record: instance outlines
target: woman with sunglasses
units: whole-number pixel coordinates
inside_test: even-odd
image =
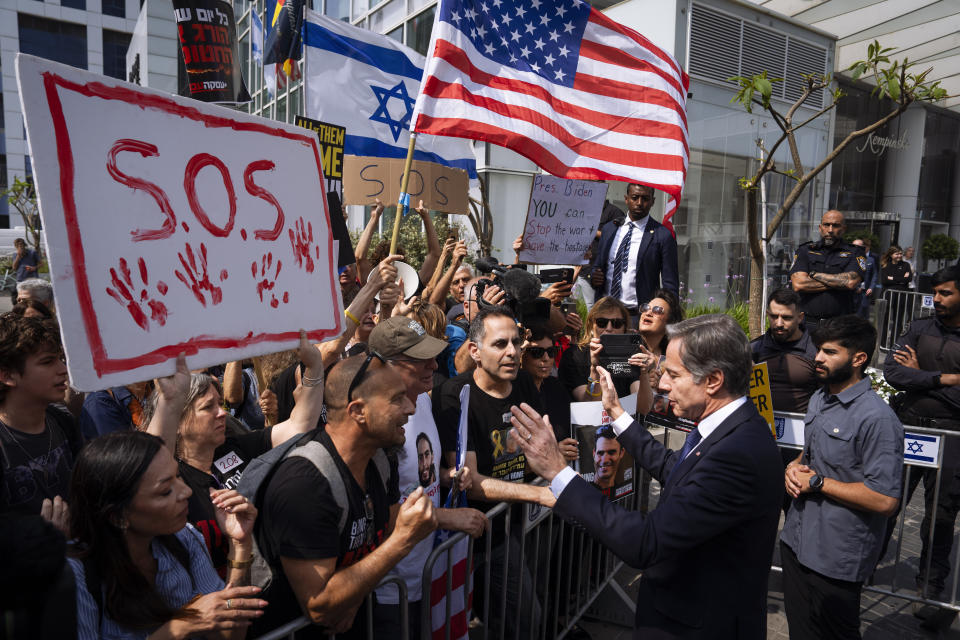
[[[178,359],[177,370],[173,376],[158,380],[149,411],[147,432],[162,438],[177,460],[180,476],[193,492],[189,500],[188,521],[203,533],[215,569],[224,577],[228,571],[229,541],[223,533],[216,518],[217,509],[234,491],[222,495],[222,489],[236,490],[243,471],[251,460],[291,438],[315,428],[320,418],[323,401],[323,358],[320,350],[308,341],[305,332],[301,330],[298,355],[304,369],[299,385],[294,392],[295,404],[289,419],[274,426],[239,434],[226,434],[226,412],[222,405],[222,392],[218,380],[206,374],[190,374],[182,357]]]
[[[668,342],[667,331],[667,326],[683,320],[683,311],[678,296],[671,291],[663,288],[659,288],[653,292],[653,296],[649,302],[641,305],[638,326],[638,332],[643,338],[650,355],[639,353],[632,356],[629,362],[634,365],[644,367],[649,373],[650,386],[654,389],[658,388],[660,375],[660,364],[664,358]]]
[[[565,458],[572,461],[578,458],[577,441],[571,437],[570,424],[570,406],[571,396],[559,379],[552,375],[557,349],[551,337],[541,325],[530,330],[522,349],[522,368],[530,374],[539,393],[542,406],[548,409],[550,421]]]
[[[609,334],[624,334],[628,332],[629,322],[629,314],[627,308],[618,300],[608,296],[595,303],[588,314],[585,330],[578,344],[567,349],[562,358],[558,370],[558,376],[570,393],[574,401],[597,401],[600,397],[599,381],[595,374],[595,368],[599,363],[599,356],[602,352],[601,336]],[[631,381],[625,378],[616,378],[614,383],[620,398],[641,390],[645,391],[638,394],[637,405],[639,413],[646,413],[652,401],[652,396],[645,378]]]
[[[77,636],[80,640],[164,638],[244,638],[251,621],[261,616],[267,603],[257,597],[260,589],[249,585],[249,567],[233,567],[226,576],[228,589],[213,568],[200,534],[186,522],[191,491],[179,476],[176,462],[160,438],[137,431],[120,431],[96,438],[81,451],[73,472],[71,487],[71,532],[74,537],[68,561],[76,579]],[[233,492],[219,492],[215,516],[228,541],[231,561],[249,557],[253,546],[253,525],[258,511],[247,500]]]

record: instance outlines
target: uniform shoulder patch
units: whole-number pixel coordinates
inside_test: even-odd
[[[858,256],[857,258],[857,262],[860,269],[865,271],[866,269],[866,258],[862,256]]]

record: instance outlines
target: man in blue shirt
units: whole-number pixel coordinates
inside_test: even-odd
[[[863,581],[873,572],[883,543],[887,517],[896,511],[901,494],[903,455],[903,427],[891,408],[871,389],[871,380],[864,373],[876,343],[876,330],[867,321],[854,314],[823,320],[812,335],[817,348],[816,373],[825,386],[811,397],[805,419],[804,450],[785,470],[785,487],[794,500],[780,535],[785,605],[791,640],[859,639],[860,595]]]
[[[12,265],[16,279],[18,283],[30,278],[36,277],[39,260],[38,256],[35,250],[28,248],[23,238],[17,238],[14,242],[14,246],[16,253]],[[17,290],[12,291],[12,297],[14,304],[17,302]]]

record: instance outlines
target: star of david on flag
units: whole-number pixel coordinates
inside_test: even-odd
[[[673,58],[636,32],[618,24],[581,0],[441,0],[434,26],[424,80],[414,116],[414,129],[419,132],[489,141],[516,151],[558,177],[584,179],[611,179],[648,184],[679,199],[688,163],[688,137],[686,117],[687,76]]]
[[[425,61],[424,57],[388,37],[307,10],[304,38],[306,63],[305,84],[307,117],[346,127],[344,153],[349,155],[394,158],[406,158],[409,139],[409,129]],[[475,158],[470,141],[418,134],[414,158],[466,170],[471,178],[476,178]]]

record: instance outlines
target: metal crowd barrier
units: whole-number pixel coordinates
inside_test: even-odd
[[[918,318],[930,316],[934,314],[932,294],[913,291],[884,290],[880,299],[875,306],[876,324],[879,336],[879,350],[884,353],[889,352],[894,346],[901,335],[908,330],[912,321]]]
[[[550,640],[563,638],[589,609],[605,588],[624,601],[617,604],[632,613],[634,604],[613,579],[624,563],[583,530],[571,525],[539,505],[500,503],[486,513],[489,522],[487,534],[476,543],[464,533],[457,533],[435,548],[428,557],[423,570],[422,595],[420,607],[421,640],[432,639],[430,589],[436,563],[446,563],[446,602],[444,640],[451,639],[452,549],[464,539],[468,540],[467,561],[473,576],[471,588],[479,581],[483,586],[482,591],[473,590],[471,638],[514,640]],[[396,577],[386,577],[378,586],[395,583],[400,589],[401,630],[393,637],[408,640],[407,597],[405,582]],[[257,640],[278,640],[295,637],[295,632],[311,625],[305,616],[261,636]],[[635,510],[641,502],[639,479],[634,468],[634,492],[616,501],[626,508]],[[368,597],[365,604],[370,640],[374,640],[372,631],[373,597]]]
[[[614,578],[625,564],[583,530],[566,522],[538,505],[500,503],[488,512],[489,530],[477,545],[470,539],[467,557],[473,576],[472,587],[480,580],[484,589],[473,591],[472,623],[480,627],[471,629],[470,638],[488,640],[550,640],[563,638],[584,616],[603,617],[595,602],[603,591],[616,603],[612,606],[631,617],[624,624],[631,624],[635,604]],[[892,531],[885,555],[880,559],[873,577],[863,587],[867,591],[959,611],[960,554],[955,525],[947,589],[941,598],[935,598],[928,586],[933,553],[928,554],[924,571],[925,580],[918,586],[913,582],[918,570],[921,539],[906,527],[909,509],[924,511],[924,483],[928,477],[934,482],[932,499],[935,506],[926,543],[932,549],[935,530],[936,507],[941,496],[940,484],[944,473],[954,473],[954,466],[944,466],[944,452],[948,447],[960,452],[960,431],[905,425],[904,492],[918,473],[934,471],[918,483],[910,502],[904,495],[898,515],[892,519]],[[435,564],[446,563],[446,603],[444,640],[450,640],[452,573],[451,549],[468,536],[458,532],[432,551],[425,564],[420,612],[422,640],[431,640],[430,588]],[[661,486],[635,465],[633,492],[617,501],[628,510],[648,510],[655,508]],[[294,632],[311,624],[304,616],[258,639],[275,640],[292,637]],[[666,429],[663,436],[665,446],[679,448],[686,434]],[[385,578],[380,584],[398,584],[401,604],[407,603],[405,583],[394,577]],[[408,626],[405,617],[395,637],[407,640]],[[372,621],[372,597],[364,603],[368,622]],[[802,415],[777,412],[776,417],[802,420]],[[780,445],[799,449],[796,441],[786,440]],[[511,579],[518,583],[513,595],[507,587]],[[782,422],[778,422],[778,440],[784,437]],[[523,614],[538,611],[539,615],[531,615],[521,624]],[[502,575],[494,581],[494,569],[498,567]],[[498,532],[502,537],[495,548],[494,539]],[[781,571],[781,567],[772,562],[772,571]],[[408,608],[400,607],[403,616]]]
[[[930,587],[934,537],[941,493],[941,484],[946,481],[946,489],[951,490],[950,483],[957,483],[951,494],[960,508],[960,478],[953,478],[960,470],[960,459],[954,459],[954,452],[960,452],[960,431],[922,426],[904,425],[904,449],[903,492],[898,514],[891,518],[885,552],[878,562],[872,577],[864,585],[864,590],[960,612],[960,604],[957,600],[960,575],[960,548],[954,516],[950,524],[952,543],[949,571],[943,594],[935,594]],[[925,496],[927,480],[932,481],[932,510],[926,542],[929,551],[922,570],[923,579],[918,585],[914,579],[918,575],[922,541],[920,535],[907,530],[908,511],[912,511],[919,516],[917,527],[925,514]],[[802,421],[803,415],[776,412],[777,418],[798,419]],[[788,442],[780,445],[800,450],[795,442]],[[778,439],[785,436],[778,419]],[[945,453],[949,450],[951,459],[945,465]],[[912,496],[907,494],[911,483],[915,484]],[[782,571],[781,567],[773,563],[771,570]]]

